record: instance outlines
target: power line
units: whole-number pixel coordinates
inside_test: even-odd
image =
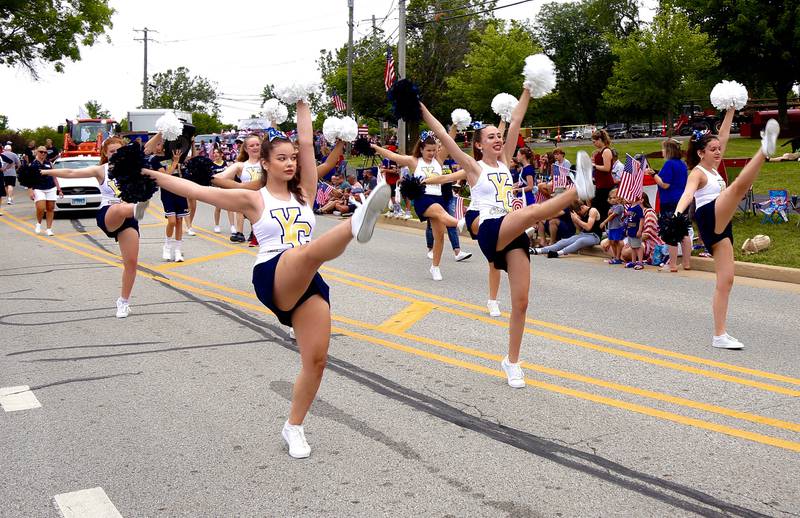
[[[513,3],[505,5],[464,14],[451,16],[444,18],[425,20],[414,23],[418,26],[458,19],[486,13],[530,2],[534,0],[521,0]]]

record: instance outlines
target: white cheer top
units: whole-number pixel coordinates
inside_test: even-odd
[[[417,165],[413,175],[418,178],[423,179],[442,175],[443,173],[442,167],[436,159],[433,159],[430,163],[426,163],[420,156],[417,161]],[[425,184],[425,195],[442,196],[442,189],[440,184]]]
[[[475,207],[480,211],[479,222],[504,216],[512,210],[512,202],[514,198],[512,176],[507,166],[500,161],[495,168],[482,161],[477,162],[482,169],[478,180],[471,188],[471,208]]]
[[[312,208],[308,203],[301,205],[292,194],[289,200],[284,201],[274,197],[264,187],[259,190],[264,203],[264,209],[260,219],[251,226],[260,246],[255,263],[256,265],[270,260],[285,250],[308,243],[311,239],[313,228],[315,224],[315,216]]]
[[[726,187],[725,179],[714,169],[710,172],[698,164],[697,168],[705,174],[707,182],[704,187],[695,191],[694,196],[697,209],[715,200]]]
[[[239,177],[242,183],[246,183],[252,181],[261,179],[263,172],[262,167],[260,161],[254,163],[247,161],[243,162],[242,169]]]
[[[103,181],[99,186],[101,198],[100,208],[113,204],[120,203],[119,192],[120,192],[114,180],[109,179],[109,165],[107,162],[104,166],[104,177]]]

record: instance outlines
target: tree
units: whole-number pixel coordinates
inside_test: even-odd
[[[81,60],[79,46],[91,46],[112,26],[111,17],[114,11],[108,4],[108,0],[85,0],[68,2],[56,0],[4,0],[0,6],[0,64],[11,66],[21,66],[27,69],[34,78],[38,77],[37,68],[49,63],[58,73],[64,70],[64,59],[75,61]]]
[[[90,118],[111,118],[110,112],[102,107],[99,101],[93,100],[88,100],[85,105],[86,110]]]
[[[614,59],[611,50],[611,43],[623,39],[638,26],[638,9],[634,0],[583,0],[576,3],[552,2],[542,6],[535,31],[546,53],[555,62],[558,78],[557,91],[564,109],[560,123],[578,123],[600,120],[599,101],[612,70]]]
[[[0,114],[0,131],[4,131],[8,129],[8,116]]]
[[[651,26],[634,32],[625,40],[613,45],[612,50],[617,61],[607,87],[603,93],[603,99],[607,105],[633,115],[648,115],[652,121],[652,114],[667,114],[667,127],[672,129],[672,111],[683,100],[708,90],[708,73],[714,71],[719,62],[712,44],[707,35],[692,27],[684,14],[670,9],[662,9],[655,17]]]
[[[458,107],[466,108],[472,115],[474,120],[493,121],[498,118],[491,110],[491,101],[497,93],[506,92],[518,97],[522,89],[523,78],[521,74],[525,58],[541,50],[528,30],[518,22],[512,22],[508,28],[502,21],[493,21],[487,25],[482,33],[474,39],[464,60],[464,66],[446,80],[447,101],[437,111],[444,113],[441,108],[445,109],[448,119],[451,110]]]
[[[147,96],[147,107],[164,108],[193,112],[200,112],[217,114],[219,110],[215,85],[205,78],[198,76],[190,77],[187,67],[179,67],[175,70],[169,69],[165,72],[157,73],[152,76]]]
[[[760,82],[770,85],[778,99],[779,118],[782,125],[787,122],[787,99],[793,86],[800,78],[800,0],[787,0],[779,2],[767,2],[755,0],[708,0],[701,2],[690,0],[674,0],[674,4],[684,10],[691,20],[714,40],[721,62],[722,68],[736,79],[746,83],[751,90],[758,88]]]
[[[216,115],[204,113],[205,112],[192,112],[192,123],[195,127],[197,134],[205,134],[218,133],[222,132],[223,124]]]

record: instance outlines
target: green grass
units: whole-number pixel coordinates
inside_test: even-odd
[[[734,219],[733,226],[735,259],[739,261],[796,268],[800,268],[800,229],[797,225],[800,216],[791,212],[789,223],[775,224],[761,224],[762,214],[745,216],[740,213]],[[740,249],[747,238],[751,238],[758,234],[768,235],[772,241],[769,249],[752,255],[744,255]]]

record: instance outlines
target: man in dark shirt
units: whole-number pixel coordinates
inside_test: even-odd
[[[47,159],[52,162],[58,158],[60,154],[60,150],[54,146],[52,139],[47,138],[45,147],[47,151]]]

